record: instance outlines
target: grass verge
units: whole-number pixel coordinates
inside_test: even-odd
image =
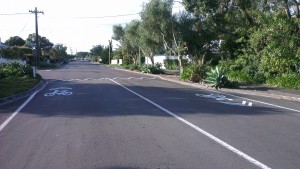
[[[8,77],[0,79],[0,98],[3,98],[11,96],[15,94],[21,93],[27,91],[31,89],[37,84],[39,83],[41,79],[40,77],[36,78],[36,79],[25,76],[23,77]]]

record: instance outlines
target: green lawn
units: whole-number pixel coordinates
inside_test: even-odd
[[[37,84],[38,84],[41,79],[39,78],[35,79],[31,78],[24,76],[26,77],[8,77],[0,79],[0,98],[3,98],[29,90],[35,86]]]

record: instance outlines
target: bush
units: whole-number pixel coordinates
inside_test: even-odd
[[[291,73],[289,74],[284,74],[281,76],[277,77],[267,80],[267,84],[277,87],[279,87],[291,89],[296,89],[296,90],[300,89],[300,76],[299,74]]]
[[[33,68],[28,64],[27,64],[23,66],[23,71],[24,75],[31,77],[33,77]]]
[[[228,79],[230,80],[237,81],[241,83],[252,83],[251,77],[245,72],[242,70],[235,70],[237,71],[232,71],[228,73],[227,74]]]
[[[168,59],[164,60],[164,65],[166,69],[171,70],[176,70],[179,65],[179,61],[177,60],[173,60]]]
[[[210,87],[213,87],[218,90],[219,88],[224,87],[225,83],[228,81],[222,69],[223,68],[220,68],[216,67],[215,69],[211,69],[211,71],[209,72],[207,72],[207,76],[208,76],[205,81]]]
[[[25,58],[25,55],[32,54],[32,50],[33,49],[29,48],[22,46],[23,47],[13,46],[15,47],[11,47],[2,49],[3,54],[5,58],[14,59],[21,59]]]
[[[133,70],[131,71],[135,70],[139,70],[139,66],[136,64],[130,64],[129,66],[129,70]]]
[[[259,69],[260,64],[259,62],[254,55],[243,55],[245,56],[241,56],[236,60],[232,60],[220,61],[220,65],[223,69],[229,79],[237,81],[241,83],[258,84],[263,84],[266,80],[266,75],[262,72],[264,71]]]
[[[193,82],[197,83],[204,80],[206,77],[206,73],[208,70],[208,66],[205,64],[203,64],[200,62],[196,63],[193,63],[184,67],[183,73],[180,78],[183,80],[189,80]]]
[[[22,67],[23,67],[22,65],[16,62],[13,62],[9,63],[4,67],[3,72],[4,76],[20,76],[24,74],[23,71]]]
[[[27,76],[32,77],[33,75],[33,70],[31,66],[29,64],[23,65],[16,62],[10,62],[12,63],[5,64],[1,64],[0,67],[0,78],[7,77],[11,77],[15,76],[18,77]]]
[[[128,65],[133,64],[133,62],[131,58],[129,57],[124,57],[122,63],[122,65],[126,67]]]
[[[192,74],[192,70],[190,66],[186,66],[185,68],[184,66],[183,72],[180,76],[180,79],[183,80],[190,80],[191,74]]]
[[[162,66],[160,63],[156,63],[155,65],[151,65],[149,68],[150,72],[153,74],[160,74],[164,73],[164,69],[163,71]]]
[[[148,68],[151,66],[144,64],[142,65],[141,66],[140,71],[143,73],[150,73],[150,69]]]
[[[4,77],[4,73],[3,70],[6,65],[4,63],[0,63],[0,79]]]

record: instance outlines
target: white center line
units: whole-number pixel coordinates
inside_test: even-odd
[[[218,138],[204,130],[195,125],[179,116],[164,108],[150,100],[139,94],[126,87],[121,84],[117,82],[112,79],[110,79],[111,81],[127,90],[128,91],[132,93],[146,101],[158,108],[177,119],[182,122],[186,124],[194,129],[199,132],[208,137],[214,141],[218,143],[224,147],[231,151],[250,162],[251,163],[263,169],[271,169],[271,168],[255,159],[244,153]]]

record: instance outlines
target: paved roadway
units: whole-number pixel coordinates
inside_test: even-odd
[[[0,123],[2,127],[0,134],[0,169],[130,169],[153,169],[163,169],[167,168],[184,169],[223,169],[242,168],[246,169],[259,168],[295,169],[300,167],[300,105],[294,102],[283,101],[251,96],[251,100],[246,100],[248,96],[218,95],[209,91],[183,85],[162,80],[156,77],[119,70],[82,61],[72,62],[61,69],[40,72],[48,82],[44,89],[37,93],[32,98],[26,98],[0,107]],[[16,115],[7,125],[3,125],[14,111]],[[23,103],[24,109],[16,111]],[[28,104],[24,104],[27,99]]]

